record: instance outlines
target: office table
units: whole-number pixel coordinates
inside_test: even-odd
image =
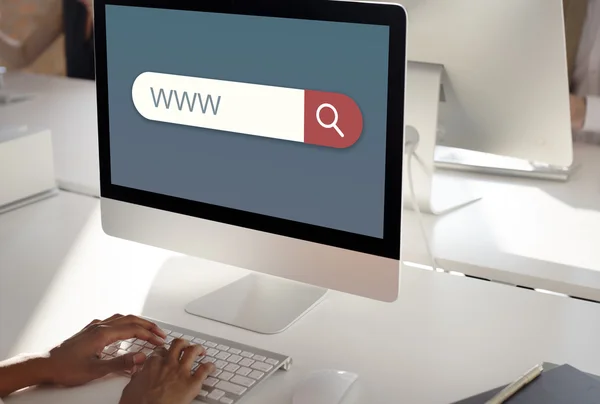
[[[522,286],[544,289],[594,300],[600,301],[600,166],[600,146],[576,144],[574,149],[575,163],[581,166],[567,183],[551,181],[463,173],[440,170],[437,175],[464,179],[464,185],[475,194],[483,195],[483,200],[441,217],[426,216],[427,226],[431,235],[434,253],[440,266],[448,270]],[[413,238],[404,238],[404,259],[416,262],[425,262],[426,256],[423,244]],[[410,214],[404,216],[409,227],[416,225],[415,216]]]
[[[187,302],[247,273],[242,270],[210,262],[189,259],[166,251],[106,236],[100,229],[99,200],[62,191],[58,196],[0,216],[0,357],[45,349],[69,336],[94,318],[102,318],[116,312],[140,314],[196,330],[289,354],[295,359],[290,372],[280,372],[244,401],[249,404],[289,404],[294,387],[312,370],[330,368],[354,371],[360,375],[357,391],[365,403],[376,404],[402,403],[419,404],[448,403],[509,381],[537,362],[569,363],[585,371],[600,374],[600,321],[600,305],[462,277],[408,268],[403,268],[400,299],[392,305],[331,291],[322,303],[284,333],[272,336],[260,335],[189,315],[182,309]],[[77,389],[33,389],[11,397],[5,403],[87,404],[116,402],[127,378],[110,377]]]
[[[545,289],[594,300],[600,300],[600,236],[596,234],[600,226],[600,146],[575,145],[575,159],[581,166],[569,183],[490,176],[438,170],[437,177],[449,176],[463,180],[465,188],[484,197],[481,201],[441,217],[425,216],[426,225],[438,263],[447,270],[507,283],[535,288]],[[32,101],[7,107],[0,107],[0,123],[27,123],[50,127],[53,133],[58,180],[62,188],[91,195],[98,195],[98,148],[97,144],[95,86],[93,82],[55,77],[51,78],[10,72],[6,78],[7,88],[19,92],[32,92],[38,96]],[[430,263],[418,225],[417,217],[412,211],[406,211],[403,218],[403,258],[408,261],[426,265]]]

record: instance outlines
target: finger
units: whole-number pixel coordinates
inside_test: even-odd
[[[151,356],[166,357],[168,356],[168,351],[166,348],[162,347],[157,347],[151,354]]]
[[[180,362],[183,367],[187,370],[187,369],[191,370],[192,365],[193,366],[194,362],[198,357],[204,353],[204,348],[200,345],[192,345],[185,348],[182,355]]]
[[[159,327],[154,323],[145,319],[132,315],[128,315],[126,316],[122,316],[118,318],[111,321],[114,325],[121,324],[136,324],[144,328],[153,332],[157,335],[162,338],[166,338],[166,333]]]
[[[141,366],[146,360],[145,354],[139,352],[137,353],[130,353],[108,360],[101,360],[96,362],[96,364],[98,369],[97,373],[100,378],[108,374],[118,372],[127,371],[131,372],[135,368]]]
[[[216,367],[213,363],[206,363],[198,367],[192,377],[194,381],[200,384],[204,383],[204,382],[209,375],[210,374],[215,371]]]
[[[186,340],[180,339],[179,338],[172,341],[169,350],[168,358],[172,361],[179,361],[181,356],[182,352],[189,344]]]
[[[134,338],[140,339],[151,343],[158,346],[164,345],[165,341],[152,332],[136,324],[125,324],[123,325],[117,325],[113,326],[103,325],[98,325],[97,328],[99,335],[101,335],[102,343],[106,346],[114,342]]]

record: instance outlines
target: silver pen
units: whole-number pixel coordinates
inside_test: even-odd
[[[543,366],[538,364],[518,379],[513,382],[500,391],[496,396],[495,396],[484,404],[501,404],[503,403],[523,388],[528,384],[534,380],[541,374],[543,370]]]

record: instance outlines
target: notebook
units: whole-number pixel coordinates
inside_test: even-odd
[[[550,363],[543,364],[544,371],[539,377],[508,400],[505,404],[598,404],[600,401],[600,377],[588,374],[580,371],[569,365],[558,366]],[[455,403],[453,404],[483,404],[506,386],[501,387]]]

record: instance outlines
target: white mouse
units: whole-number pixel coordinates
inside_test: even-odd
[[[293,404],[341,404],[352,386],[359,376],[355,373],[333,370],[320,370],[310,374],[308,378],[297,387],[293,397]]]

